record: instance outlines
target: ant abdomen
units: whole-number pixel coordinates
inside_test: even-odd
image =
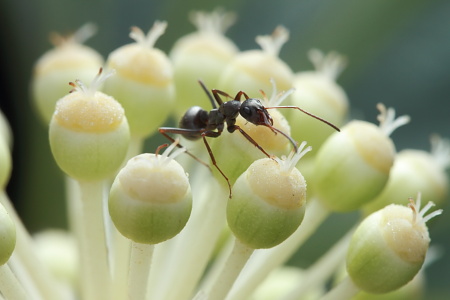
[[[198,130],[206,127],[208,120],[208,112],[205,110],[198,106],[191,106],[186,112],[181,119],[179,123],[179,127],[185,129],[193,129]],[[186,132],[183,136],[187,139],[192,140],[197,140],[202,136],[197,132]]]

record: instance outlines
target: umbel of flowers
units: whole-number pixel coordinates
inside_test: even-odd
[[[81,44],[92,32],[92,26],[84,27],[71,37],[54,39],[56,48],[46,53],[36,64],[32,85],[34,103],[45,124],[49,126],[49,140],[54,159],[66,176],[69,231],[48,231],[32,237],[21,222],[4,191],[11,172],[11,134],[2,114],[0,120],[0,185],[2,189],[0,209],[0,299],[160,299],[171,300],[194,299],[349,299],[388,294],[393,299],[413,299],[423,292],[423,267],[430,242],[427,221],[442,212],[438,209],[426,215],[434,203],[441,206],[448,194],[448,181],[445,171],[450,162],[450,146],[447,140],[434,137],[432,151],[404,150],[397,153],[389,134],[410,120],[404,116],[395,118],[395,111],[380,104],[379,125],[360,120],[351,120],[347,96],[335,80],[346,64],[341,55],[311,50],[310,57],[316,69],[295,73],[278,55],[290,32],[280,25],[270,34],[255,38],[261,49],[241,51],[223,34],[236,17],[218,9],[212,13],[196,12],[190,16],[198,31],[179,39],[167,55],[156,47],[158,37],[164,33],[167,23],[156,22],[146,35],[137,27],[129,35],[135,42],[112,51],[105,63],[97,52]],[[359,210],[361,215],[360,221],[316,262],[306,269],[283,266],[331,213],[345,213]],[[143,140],[157,132],[169,115],[182,119],[188,128],[173,127],[163,132],[170,138],[167,144],[143,150]],[[258,99],[263,109],[252,111],[241,110],[246,97]],[[240,114],[255,113],[262,124],[246,121]],[[230,112],[221,103],[235,101]],[[199,143],[183,139],[186,135],[199,138]],[[194,113],[183,116],[185,110],[194,106],[204,107],[191,109]],[[337,284],[328,288],[330,278]],[[421,208],[421,198],[428,204]],[[198,85],[200,79],[207,88]]]

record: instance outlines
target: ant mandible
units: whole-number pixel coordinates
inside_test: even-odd
[[[218,138],[222,133],[226,123],[228,132],[232,133],[237,130],[250,142],[269,158],[272,158],[254,139],[243,130],[240,126],[236,125],[236,119],[240,115],[249,122],[255,125],[262,125],[267,127],[275,133],[279,133],[286,137],[297,151],[297,143],[289,136],[277,128],[273,127],[273,120],[267,110],[277,108],[290,108],[297,109],[306,114],[316,119],[325,123],[340,132],[339,128],[327,121],[296,106],[282,106],[264,107],[260,100],[255,98],[250,98],[244,91],[239,91],[234,98],[225,92],[215,89],[211,89],[212,95],[201,80],[199,80],[200,85],[207,95],[212,105],[213,109],[209,111],[205,110],[198,106],[193,106],[188,109],[179,122],[179,128],[169,127],[160,127],[159,132],[172,142],[176,141],[166,133],[180,134],[190,140],[196,140],[202,138],[209,154],[212,163],[225,179],[228,185],[230,199],[232,194],[230,181],[217,164],[212,151],[205,137],[209,137]],[[220,96],[224,96],[233,100],[223,102]],[[186,153],[198,161],[204,163],[187,151]],[[243,95],[246,100],[240,102]],[[177,146],[182,147],[178,143]]]

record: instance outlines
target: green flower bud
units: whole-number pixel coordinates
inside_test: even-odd
[[[136,42],[121,47],[112,52],[107,59],[107,67],[115,70],[117,74],[105,83],[103,90],[121,103],[125,110],[130,127],[131,136],[141,137],[145,137],[151,134],[162,124],[169,114],[174,104],[175,90],[173,79],[173,72],[171,63],[166,55],[160,50],[153,47],[157,39],[164,33],[167,23],[163,22],[156,22],[146,36],[139,28],[134,27],[130,35]]]
[[[295,166],[299,159],[307,152],[311,150],[310,146],[302,152],[305,141],[294,156],[292,152],[285,161],[277,158],[273,159],[266,158],[255,161],[237,180],[233,188],[233,196],[227,203],[227,219],[229,227],[238,239],[248,246],[256,249],[273,247],[281,243],[295,231],[303,220],[306,198],[306,182],[302,175]]]
[[[104,62],[102,56],[93,49],[81,44],[92,35],[96,30],[91,24],[87,24],[79,29],[74,35],[64,38],[55,34],[52,39],[55,48],[44,54],[35,64],[31,85],[33,101],[41,118],[45,124],[49,124],[55,109],[55,105],[58,100],[68,93],[66,83],[76,78],[87,83],[96,74]]]
[[[430,152],[419,150],[408,149],[400,151],[396,156],[394,164],[391,170],[389,179],[386,186],[380,194],[363,209],[367,215],[392,203],[396,203],[400,199],[408,198],[419,190],[423,197],[438,205],[438,206],[444,202],[448,194],[448,180],[446,170],[450,162],[450,142],[435,136],[432,140],[432,151]]]
[[[278,57],[279,52],[282,46],[289,38],[289,33],[287,29],[279,25],[274,31],[271,36],[258,36],[255,41],[261,46],[262,50],[251,50],[242,52],[237,54],[224,70],[219,81],[219,88],[229,92],[233,91],[237,92],[244,89],[247,94],[256,94],[261,90],[270,90],[269,80],[273,79],[282,90],[287,90],[292,87],[293,73],[289,66]]]
[[[380,105],[380,127],[364,121],[352,121],[342,128],[341,132],[337,132],[330,136],[316,155],[313,182],[316,195],[329,209],[342,212],[356,210],[375,198],[383,189],[389,177],[390,170],[394,160],[395,152],[395,147],[392,141],[388,136],[395,128],[408,122],[409,118],[405,116],[394,120],[395,112],[391,109],[387,111]]]
[[[79,81],[77,81],[78,87],[74,83],[75,90],[57,102],[56,109],[50,124],[49,136],[52,153],[59,167],[70,176],[79,180],[100,180],[112,175],[120,166],[125,157],[129,142],[129,130],[122,106],[111,97],[95,90],[110,74],[102,77],[100,73],[88,89]]]
[[[229,63],[234,56],[239,50],[231,40],[223,35],[227,28],[234,23],[235,17],[234,13],[228,13],[217,9],[210,13],[202,12],[195,12],[191,14],[191,21],[197,27],[197,31],[180,38],[174,45],[170,53],[170,57],[173,63],[177,94],[182,96],[177,99],[176,112],[181,116],[189,107],[200,104],[199,99],[206,99],[203,90],[199,88],[194,88],[197,84],[197,80],[201,79],[207,87],[215,88],[218,87],[219,76]]]
[[[380,294],[373,294],[362,291],[352,298],[352,300],[402,300],[406,299],[411,300],[420,300],[424,299],[425,283],[425,277],[423,272],[419,272],[413,279],[405,285],[398,289],[394,291],[388,293]]]
[[[112,220],[118,230],[121,234],[135,242],[145,244],[157,244],[175,236],[183,229],[190,215],[192,203],[191,191],[187,175],[181,165],[172,159],[180,152],[175,152],[171,157],[166,155],[176,146],[172,144],[162,155],[154,154],[142,154],[130,159],[126,165],[118,174],[111,188],[109,199],[109,211]]]
[[[0,111],[0,138],[5,140],[6,144],[10,147],[8,148],[12,148],[13,141],[12,132],[9,124],[7,119],[1,110]]]
[[[6,140],[2,138],[0,138],[0,190],[4,191],[3,190],[8,182],[11,174],[12,164],[12,160],[10,150]]]
[[[293,87],[298,91],[292,94],[287,105],[297,106],[328,121],[337,126],[341,126],[347,118],[349,104],[347,96],[342,88],[335,81],[345,64],[345,59],[333,52],[326,55],[317,50],[310,51],[310,58],[316,67],[316,71],[300,72],[295,75],[293,81]],[[296,140],[306,140],[313,148],[318,150],[325,140],[329,136],[333,133],[332,129],[319,123],[313,118],[306,116],[299,116],[297,111],[292,109],[284,110],[283,111],[289,121],[291,128],[291,135]]]
[[[0,202],[0,243],[1,247],[0,248],[0,267],[8,261],[14,250],[16,242],[16,235],[15,224],[2,204]]]
[[[347,271],[352,280],[361,290],[375,294],[386,293],[397,289],[411,281],[421,268],[430,242],[428,230],[425,223],[433,217],[440,214],[442,210],[435,211],[427,216],[424,214],[433,206],[430,201],[421,211],[420,206],[420,193],[415,204],[411,201],[410,207],[392,204],[370,215],[359,225],[352,238],[347,255]]]

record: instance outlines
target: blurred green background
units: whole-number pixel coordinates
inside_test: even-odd
[[[47,35],[53,31],[65,33],[75,30],[87,22],[94,22],[100,31],[86,43],[106,57],[112,50],[131,41],[128,36],[130,27],[136,25],[147,31],[155,20],[167,20],[169,24],[166,34],[159,39],[156,46],[167,52],[178,38],[194,30],[187,17],[187,12],[193,10],[211,10],[219,6],[238,13],[238,21],[227,33],[242,51],[258,47],[254,39],[256,35],[271,33],[275,26],[282,24],[290,30],[291,36],[279,55],[296,71],[311,69],[305,53],[313,47],[326,51],[335,50],[347,56],[350,64],[338,80],[349,95],[353,116],[376,122],[376,103],[381,102],[396,108],[398,114],[410,114],[412,123],[392,134],[398,150],[409,148],[429,149],[429,137],[432,132],[450,138],[450,1],[446,0],[303,0],[195,1],[167,0],[163,1],[123,0],[110,1],[102,0],[1,0],[0,5],[0,105],[10,122],[14,132],[14,168],[8,192],[32,232],[45,228],[66,226],[62,177],[50,154],[45,126],[39,122],[30,104],[29,85],[33,64],[43,53],[51,48]],[[433,222],[431,230],[432,244],[442,247],[443,257],[427,269],[428,281],[427,299],[443,299],[450,294],[450,236],[449,203],[444,214]],[[346,219],[346,216],[335,216],[321,228],[320,240],[313,240],[298,259],[300,264],[321,253],[321,249],[340,235],[335,225]],[[152,151],[159,140],[150,140],[147,145]]]

